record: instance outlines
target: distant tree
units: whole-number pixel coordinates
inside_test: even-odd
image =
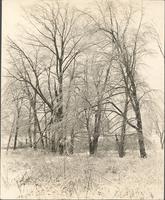
[[[145,105],[143,105],[146,115],[147,120],[146,125],[148,121],[148,125],[149,124],[147,128],[149,129],[151,136],[158,136],[160,143],[161,150],[162,149],[164,149],[164,116],[162,108],[163,106],[161,99],[161,95],[160,95],[158,90],[154,91],[148,95],[150,97],[144,102],[142,103]]]
[[[15,83],[14,86],[12,81],[8,80],[6,84],[5,97],[4,96],[6,103],[5,101],[4,106],[10,106],[10,110],[11,109],[8,117],[13,118],[12,122],[11,126],[11,130],[9,136],[7,147],[7,151],[10,147],[10,145],[12,137],[13,137],[13,147],[14,151],[17,147],[17,144],[19,132],[21,120],[21,112],[23,108],[24,100],[24,95],[22,91],[22,89],[20,85]],[[13,117],[12,116],[13,114]],[[4,122],[5,124],[5,121]],[[10,124],[9,125],[10,127]]]

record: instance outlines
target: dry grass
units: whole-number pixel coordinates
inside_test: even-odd
[[[121,159],[115,152],[99,153],[99,155],[95,157],[91,157],[84,153],[66,157],[67,156],[58,156],[51,153],[44,152],[39,150],[35,152],[29,149],[27,150],[18,150],[14,152],[7,152],[2,151],[2,177],[1,175],[2,183],[2,194],[1,198],[5,199],[6,198],[22,198],[36,199],[74,198],[79,199],[84,198],[88,199],[93,198],[102,199],[107,198],[118,199],[122,198],[129,199],[163,199],[163,168],[164,170],[163,161],[163,151],[157,152],[148,152],[148,159],[143,159],[139,158],[138,152],[133,152],[127,153],[126,157]]]

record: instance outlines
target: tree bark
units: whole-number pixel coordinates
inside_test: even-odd
[[[63,77],[62,72],[60,72],[59,83],[59,92],[57,102],[58,100],[58,107],[56,115],[57,119],[57,123],[60,123],[62,122],[63,118]],[[65,138],[63,134],[63,128],[61,123],[60,128],[59,133],[59,137],[57,141],[57,148],[59,152],[60,155],[63,155],[65,150]],[[62,67],[61,65],[60,70]]]
[[[141,115],[140,111],[139,102],[137,102],[136,107],[136,113],[137,127],[138,129],[137,130],[138,140],[140,152],[141,159],[142,158],[148,157],[147,156],[145,149],[144,140],[143,133],[142,124]]]

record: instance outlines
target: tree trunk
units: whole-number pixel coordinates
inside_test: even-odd
[[[10,146],[11,139],[12,137],[13,129],[15,129],[15,115],[12,123],[12,124],[10,133],[7,146],[7,152]]]
[[[17,140],[19,127],[17,125],[16,130],[14,140],[14,144],[13,149],[15,150],[17,146]]]
[[[33,100],[31,100],[31,105],[33,109],[34,124],[34,128],[33,139],[33,148],[36,149],[37,147],[37,140],[36,142],[37,136],[37,128],[38,128],[40,135],[41,142],[43,149],[44,147],[44,143],[43,136],[40,125],[37,114],[36,105],[36,93],[35,96]]]
[[[56,114],[57,119],[57,123],[60,123],[59,133],[59,137],[57,143],[57,148],[58,150],[60,155],[63,155],[65,151],[65,138],[63,134],[63,130],[62,123],[61,123],[63,119],[63,91],[62,86],[63,88],[62,82],[63,84],[62,76],[62,74],[59,81],[59,88],[58,101],[58,105],[59,107]]]
[[[45,133],[45,147],[48,148],[48,135],[46,130]]]
[[[125,100],[124,111],[122,127],[121,129],[120,142],[119,141],[117,145],[118,145],[119,158],[120,156],[121,158],[125,156],[125,137],[126,131],[127,119],[128,103],[128,95],[126,91],[125,92],[126,98]]]
[[[48,131],[48,135],[47,133],[48,137],[48,147],[50,151],[51,149],[51,134],[49,129]]]
[[[160,131],[159,129],[160,135],[159,133],[160,136],[160,140],[161,148],[163,151],[164,147],[164,131]]]
[[[125,132],[122,132],[121,136],[120,137],[119,150],[119,157],[121,157],[121,158],[125,156]],[[125,125],[124,124],[124,126],[125,126]]]
[[[29,143],[29,145],[32,149],[32,143],[31,130],[31,126],[29,124],[28,131]]]
[[[146,158],[147,156],[145,149],[144,140],[142,128],[142,123],[140,110],[139,106],[139,102],[136,106],[136,110],[137,108],[136,113],[137,127],[138,128],[137,131],[138,137],[138,141],[139,145],[140,153],[141,158]]]
[[[95,155],[97,153],[98,141],[99,136],[95,136],[91,138],[90,137],[89,144],[89,151],[90,155]]]
[[[74,150],[74,128],[72,128],[71,133],[71,137],[69,150],[69,154],[73,154]]]
[[[46,112],[45,103],[44,106],[44,110],[45,118],[44,122],[45,136],[45,146],[47,149],[49,145],[48,144],[48,139],[51,139],[49,138],[48,137],[47,124],[47,119]]]
[[[35,115],[33,112],[34,116],[34,125],[33,138],[33,148],[36,149],[37,147],[36,137],[37,131],[37,122],[35,116]]]
[[[28,133],[29,141],[29,145],[32,149],[32,141],[31,128],[31,108],[30,106],[29,113],[29,122]]]
[[[44,141],[43,136],[40,125],[37,114],[36,110],[35,113],[35,115],[37,123],[38,128],[40,135],[40,137],[43,150],[44,148]]]
[[[10,133],[7,146],[7,152],[9,150],[11,138],[12,138],[12,132],[10,132]]]
[[[56,131],[54,127],[55,122],[56,123],[55,119],[55,115],[53,111],[51,113],[51,117],[49,131],[48,130],[49,138],[50,138],[49,141],[49,147],[52,152],[56,152],[56,144],[55,131]]]
[[[64,138],[60,138],[58,142],[58,149],[59,147],[58,151],[59,149],[59,154],[62,155],[63,155],[66,149],[65,146],[66,139]]]
[[[33,116],[34,124],[33,139],[33,145],[34,151],[37,147],[37,140],[36,142],[37,136],[37,126],[36,111],[36,98],[37,94],[35,90],[34,97],[35,98],[30,98],[30,102],[33,110]]]
[[[119,157],[121,158],[125,156],[124,142],[121,141],[119,147]]]
[[[19,127],[19,122],[20,112],[19,110],[17,114],[16,125],[15,130],[14,143],[13,150],[15,150],[17,146],[17,142]]]
[[[99,103],[97,107],[98,108],[95,115],[95,122],[94,133],[92,139],[90,136],[89,142],[89,146],[90,154],[93,155],[91,154],[96,154],[97,152],[98,143],[98,139],[100,135],[100,131],[101,119],[101,107]]]
[[[119,155],[120,159],[121,158],[125,156],[125,151],[124,147],[125,143],[124,141],[125,141],[124,137],[126,136],[124,134],[122,139],[120,135],[120,142],[117,136],[117,134],[115,134],[116,140],[117,148]]]
[[[59,119],[58,117],[58,122],[56,123],[60,123],[60,126],[58,132],[59,130],[58,134],[58,138],[56,146],[57,144],[57,150],[61,156],[62,155],[63,155],[65,151],[65,136],[63,134],[63,130],[61,122],[62,122],[62,116],[61,107],[60,109],[60,115],[58,112]]]
[[[164,147],[164,142],[165,141],[161,140],[161,148],[163,151]]]
[[[52,152],[56,152],[56,148],[54,147],[56,147],[55,140],[55,133],[53,131],[51,141],[51,150]]]
[[[130,92],[131,90],[128,91],[132,105],[133,108],[135,113],[137,125],[137,129],[138,141],[140,153],[141,158],[146,158],[147,156],[145,149],[145,147],[143,133],[142,121],[141,116],[140,107],[137,95],[135,82],[134,81],[134,77],[132,76],[130,76],[130,79],[132,88],[132,92]]]

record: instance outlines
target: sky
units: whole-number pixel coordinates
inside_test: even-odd
[[[2,3],[2,75],[4,72],[3,68],[7,63],[6,59],[7,55],[7,54],[5,50],[5,39],[7,35],[14,37],[17,33],[18,35],[18,24],[22,22],[22,15],[23,15],[21,7],[25,7],[33,5],[38,0],[3,0]],[[164,62],[163,57],[160,53],[156,45],[152,47],[157,50],[158,53],[156,55],[148,56],[145,62],[148,66],[143,68],[142,74],[144,78],[149,85],[152,89],[157,89],[162,91],[163,94],[164,90]],[[143,4],[145,11],[145,20],[153,24],[159,34],[161,43],[162,43],[162,47],[164,47],[164,1],[162,0],[143,0]],[[66,0],[75,6],[81,9],[84,8],[88,8],[88,6],[92,6],[94,2],[94,0]],[[140,0],[131,0],[134,2],[140,2]],[[120,0],[123,1],[129,1],[127,0]]]

